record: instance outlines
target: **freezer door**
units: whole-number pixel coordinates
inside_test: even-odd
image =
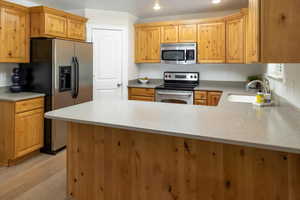
[[[77,97],[75,100],[75,104],[78,104],[90,101],[92,101],[93,93],[93,48],[92,43],[85,43],[75,42],[75,56],[77,60],[78,66],[78,92]]]
[[[72,96],[72,92],[74,87],[74,68],[75,68],[73,60],[75,51],[74,46],[74,42],[56,39],[53,39],[53,67],[52,65],[53,72],[52,89],[53,87],[52,106],[52,110],[74,105],[75,101]],[[52,120],[51,150],[56,151],[64,147],[65,147],[67,139],[67,123],[60,121]],[[60,90],[60,81],[61,69],[71,67],[71,90]]]

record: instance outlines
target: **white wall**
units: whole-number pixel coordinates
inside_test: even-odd
[[[297,107],[300,108],[300,77],[299,79],[300,71],[300,64],[285,64],[284,67],[284,78],[285,79],[281,80],[270,79],[271,88],[277,95],[281,96],[291,103],[292,104]],[[266,72],[268,69],[268,64],[266,67]]]
[[[142,77],[147,76],[151,78],[163,78],[163,71],[189,71],[200,72],[200,79],[203,80],[227,81],[247,81],[247,76],[254,75],[262,74],[264,71],[264,65],[258,65],[254,64],[250,65],[236,64],[208,64],[186,65],[173,65],[151,64],[140,64],[140,76]]]

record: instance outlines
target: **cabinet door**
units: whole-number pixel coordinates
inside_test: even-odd
[[[173,25],[169,26],[164,26],[161,28],[162,38],[162,43],[177,43],[178,41],[178,25]]]
[[[262,0],[260,1],[256,0],[256,4],[261,2],[261,10],[260,15],[261,23],[261,61],[264,63],[300,63],[300,1],[298,0]]]
[[[198,27],[198,62],[201,63],[225,63],[225,22],[217,22],[219,23],[199,24]]]
[[[85,40],[86,38],[86,32],[85,23],[81,21],[70,19],[68,19],[68,38],[80,40]]]
[[[11,8],[1,8],[1,30],[0,34],[1,40],[1,45],[0,62],[13,62],[18,63],[29,62],[29,31],[30,27],[29,22],[29,13]]]
[[[55,15],[47,13],[45,15],[45,34],[48,35],[56,37],[67,37],[67,18],[65,17]]]
[[[247,62],[254,63],[259,62],[260,60],[260,43],[259,45],[260,37],[260,0],[249,0],[249,10],[247,28]]]
[[[219,103],[222,93],[220,92],[209,92],[208,95],[208,105],[211,106],[217,106]]]
[[[243,16],[240,17],[240,18],[229,20],[226,23],[226,59],[227,63],[245,63],[245,21]]]
[[[37,109],[32,111],[16,114],[15,121],[15,158],[22,156],[39,149],[43,146],[43,136],[44,130],[43,126],[44,120],[43,114],[44,115],[43,109]]]
[[[146,62],[147,46],[147,33],[145,29],[143,28],[136,28],[135,33],[135,62],[137,63],[141,63]]]
[[[136,63],[159,63],[160,61],[160,32],[160,27],[144,27],[142,28],[136,28],[136,46],[135,51]]]
[[[179,25],[179,42],[197,42],[197,25],[195,24],[190,24],[186,25]]]
[[[150,28],[147,28],[147,51],[146,60],[149,62],[160,62],[160,47],[161,35],[160,28],[158,27],[154,27]]]

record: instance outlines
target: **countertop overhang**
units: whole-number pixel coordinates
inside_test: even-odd
[[[46,118],[71,122],[118,128],[155,134],[160,134],[222,143],[246,146],[295,153],[300,153],[300,112],[292,106],[288,104],[283,104],[279,106],[262,108],[253,106],[252,104],[234,103],[228,101],[227,98],[230,93],[241,93],[245,90],[241,88],[225,87],[219,89],[223,94],[219,106],[215,107],[173,104],[119,100],[99,100],[69,107],[46,113]]]

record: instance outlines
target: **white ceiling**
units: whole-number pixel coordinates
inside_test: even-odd
[[[128,12],[138,17],[143,18],[161,16],[175,15],[196,13],[203,12],[210,12],[217,11],[232,10],[247,7],[248,0],[222,0],[220,4],[212,4],[211,1],[213,0],[159,0],[162,8],[160,11],[155,11],[152,9],[155,0],[30,0],[36,3],[67,10],[88,8],[93,9],[98,9]]]

